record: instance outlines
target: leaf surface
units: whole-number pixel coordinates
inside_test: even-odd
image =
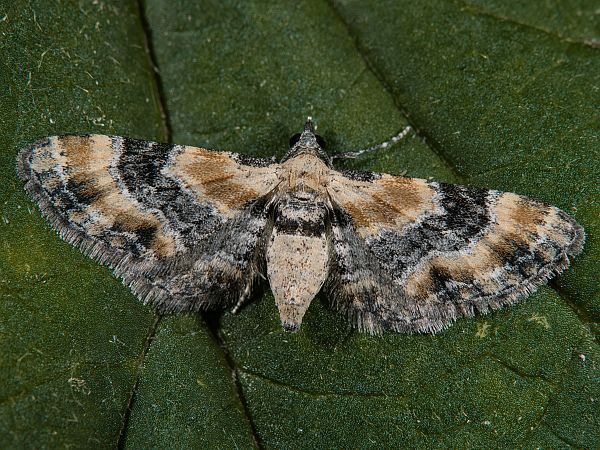
[[[136,448],[189,447],[289,448],[340,447],[594,447],[600,438],[598,321],[600,317],[599,118],[597,103],[600,72],[598,15],[586,3],[573,0],[535,5],[513,2],[366,2],[354,1],[274,3],[146,0],[141,6],[136,2],[20,2],[0,7],[0,82],[3,86],[0,113],[0,236],[0,400],[0,443],[2,447],[113,446]],[[475,319],[463,319],[437,336],[392,334],[374,337],[351,330],[320,296],[312,303],[299,334],[284,334],[269,290],[235,315],[156,317],[108,272],[60,240],[44,221],[14,173],[17,149],[45,135],[95,132],[191,144],[261,156],[282,156],[307,115],[313,116],[332,153],[366,147],[385,140],[409,123],[417,132],[391,148],[347,162],[343,166],[482,186],[529,195],[559,206],[575,216],[589,234],[585,249],[566,273],[518,305]]]

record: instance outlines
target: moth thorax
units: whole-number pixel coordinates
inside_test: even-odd
[[[287,196],[274,207],[274,225],[266,256],[268,277],[280,315],[283,327],[288,331],[297,331],[300,327],[302,319],[312,300],[319,292],[328,274],[328,243],[326,231],[327,221],[327,209],[324,204],[313,199],[306,199],[295,196]]]

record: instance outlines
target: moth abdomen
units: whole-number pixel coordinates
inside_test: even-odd
[[[273,228],[266,255],[268,277],[280,314],[283,328],[289,331],[297,331],[300,327],[304,315],[312,299],[317,295],[329,273],[329,242],[327,234],[328,211],[324,203],[287,194],[275,207]]]
[[[326,222],[328,215],[327,209],[324,203],[311,200],[304,200],[293,197],[289,197],[282,201],[277,203],[274,212],[274,226],[280,234],[293,234],[305,236],[320,236],[324,234],[326,230]]]

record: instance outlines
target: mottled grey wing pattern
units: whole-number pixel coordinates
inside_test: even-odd
[[[208,151],[204,149],[99,135],[52,137],[31,146],[20,153],[18,163],[19,175],[27,181],[26,188],[64,239],[80,247],[85,253],[110,266],[141,299],[163,310],[175,311],[204,309],[218,301],[225,305],[237,300],[258,274],[259,256],[265,251],[262,247],[269,193],[277,185],[276,168],[270,161],[244,158],[234,153]],[[239,237],[240,242],[227,241],[230,236]]]
[[[583,229],[568,215],[559,209],[516,194],[379,174],[338,174],[328,187],[333,203],[331,272],[325,288],[334,305],[362,329],[373,332],[389,329],[397,331],[438,332],[457,318],[486,312],[517,301],[567,267],[569,257],[581,252],[584,239]]]
[[[20,152],[17,166],[29,192],[65,240],[79,246],[87,254],[112,267],[139,298],[163,311],[201,310],[217,306],[241,305],[261,275],[267,272],[284,325],[298,330],[304,313],[322,283],[334,305],[364,331],[438,332],[457,318],[486,312],[515,302],[567,267],[569,258],[582,250],[585,232],[568,214],[556,208],[516,194],[387,175],[333,170],[317,143],[308,120],[303,135],[280,165],[227,152],[99,135],[50,137]]]

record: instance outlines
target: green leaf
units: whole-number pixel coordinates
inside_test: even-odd
[[[600,167],[598,91],[600,84],[599,17],[592,4],[570,0],[543,3],[459,1],[391,2],[195,2],[148,0],[140,7],[137,2],[51,2],[22,0],[0,8],[0,135],[0,395],[0,447],[269,447],[595,447],[600,437],[599,407],[600,223],[598,214]],[[103,268],[60,240],[25,194],[14,170],[17,149],[43,136],[70,132],[115,134],[203,146],[265,156],[284,154],[289,136],[298,131],[307,115],[313,115],[332,153],[380,143],[410,122],[417,134],[390,148],[344,164],[350,167],[471,184],[529,195],[554,204],[573,214],[589,234],[585,249],[566,273],[517,306],[475,319],[463,319],[438,336],[387,334],[375,337],[352,330],[321,296],[312,303],[299,333],[283,333],[270,291],[235,315],[157,317]]]

